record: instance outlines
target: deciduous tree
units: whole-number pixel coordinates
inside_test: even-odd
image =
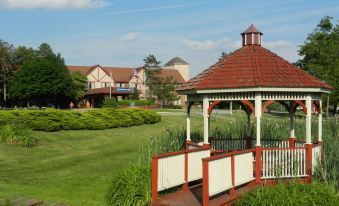
[[[303,57],[296,64],[305,70],[330,84],[335,88],[331,95],[331,99],[335,114],[336,110],[337,104],[339,100],[339,24],[333,25],[332,21],[333,17],[325,16],[319,23],[316,28],[313,32],[309,34],[304,44],[300,46],[299,54]]]

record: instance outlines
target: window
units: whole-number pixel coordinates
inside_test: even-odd
[[[88,86],[87,84],[88,89],[94,89],[95,87],[95,82],[88,82]]]

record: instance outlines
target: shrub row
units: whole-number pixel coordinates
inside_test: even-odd
[[[130,106],[131,102],[134,102],[135,104],[135,106],[150,106],[155,105],[155,102],[150,100],[120,100],[119,102],[118,100],[118,105]]]
[[[108,109],[92,110],[84,112],[79,112],[67,110],[46,109],[48,110],[22,110],[0,111],[0,125],[4,125],[7,123],[21,123],[34,130],[45,131],[74,130],[79,130],[83,129],[96,130],[120,127],[128,127],[136,125],[149,124],[155,123],[161,120],[161,117],[155,112],[151,110],[131,109]]]

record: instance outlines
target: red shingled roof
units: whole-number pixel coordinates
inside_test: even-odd
[[[178,70],[170,69],[161,69],[159,74],[157,74],[155,75],[161,78],[172,77],[173,77],[173,78],[176,82],[176,83],[180,84],[185,83],[185,81],[182,76],[179,72]]]
[[[247,30],[240,34],[256,33],[263,34],[263,33],[258,30],[252,23]]]
[[[255,87],[272,87],[295,88],[319,88],[332,89],[331,86],[304,71],[303,70],[288,62],[272,52],[258,45],[246,45],[236,51],[230,55],[224,58],[192,79],[178,87],[177,91],[192,90],[217,89],[250,88]]]

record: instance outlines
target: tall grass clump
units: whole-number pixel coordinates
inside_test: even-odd
[[[146,205],[150,202],[151,194],[151,171],[150,167],[144,166],[145,167],[132,166],[128,166],[119,173],[114,176],[110,187],[107,196],[107,205],[124,206],[131,206],[129,205],[142,206]]]
[[[329,118],[324,120],[323,129],[323,159],[315,170],[315,176],[318,180],[334,186],[338,192],[339,190],[339,119]]]
[[[10,123],[0,126],[0,142],[6,142],[12,144],[18,144],[23,147],[30,147],[36,144],[37,140],[32,134],[30,129],[24,125],[19,123],[16,124]]]
[[[280,206],[285,205],[301,205],[299,206],[308,205],[325,205],[334,206],[338,205],[339,199],[338,195],[333,188],[325,184],[321,183],[314,182],[307,185],[295,182],[290,183],[278,183],[275,187],[265,186],[261,186],[254,190],[250,192],[245,194],[240,198],[232,205],[237,206],[260,205]]]

